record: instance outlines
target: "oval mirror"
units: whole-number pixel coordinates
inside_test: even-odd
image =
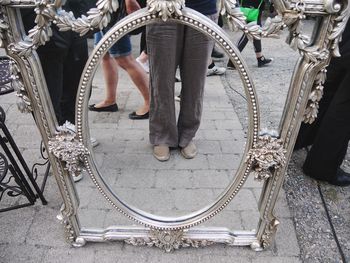
[[[206,78],[202,123],[195,139],[199,153],[193,160],[184,160],[176,149],[168,162],[160,162],[152,156],[152,148],[148,140],[148,120],[128,120],[128,113],[136,109],[142,102],[137,91],[133,86],[128,75],[121,72],[119,82],[121,87],[129,87],[118,91],[119,111],[111,113],[89,112],[87,105],[97,103],[104,98],[104,81],[99,67],[102,57],[117,40],[136,27],[155,22],[157,18],[141,11],[135,13],[121,21],[103,36],[91,55],[84,72],[78,97],[77,114],[77,137],[91,148],[91,155],[84,160],[87,170],[93,182],[109,203],[128,216],[143,224],[162,229],[176,229],[190,227],[206,220],[223,209],[238,192],[247,178],[250,168],[245,162],[246,154],[256,141],[259,128],[259,119],[254,88],[246,66],[236,48],[219,27],[212,27],[211,21],[205,17],[185,8],[179,20],[170,19],[168,23],[178,23],[187,25],[214,39],[217,45],[232,61],[242,82],[235,84],[235,88],[247,101],[244,111],[248,112],[246,123],[242,125],[235,110],[226,94],[225,87],[217,85],[216,76]],[[92,150],[90,143],[90,133],[100,141],[100,145]],[[182,83],[176,83],[175,94],[179,94]],[[99,127],[107,128],[107,132],[99,133]],[[215,177],[215,186],[207,179]],[[91,92],[91,86],[96,88]],[[131,21],[138,21],[137,25]]]

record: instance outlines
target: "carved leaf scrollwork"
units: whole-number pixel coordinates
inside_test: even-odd
[[[9,50],[13,53],[17,53],[19,56],[28,57],[33,50],[37,49],[40,45],[44,45],[48,41],[52,35],[51,22],[55,23],[61,31],[66,31],[71,30],[78,33],[82,36],[91,30],[95,28],[101,29],[106,27],[111,18],[111,14],[117,10],[118,6],[118,0],[99,0],[96,4],[97,7],[90,9],[87,13],[88,16],[83,16],[76,19],[72,13],[60,9],[61,1],[56,0],[53,5],[50,0],[41,0],[37,2],[35,10],[36,14],[36,18],[35,21],[36,25],[33,29],[29,30],[27,38],[25,40],[18,43],[9,45]]]
[[[181,16],[182,14],[181,10],[185,5],[185,1],[183,0],[165,0],[167,1],[161,0],[148,0],[147,2],[148,8],[149,6],[149,11],[151,14],[155,14],[159,16],[163,21],[165,21],[173,16]]]
[[[17,99],[18,97],[17,106],[20,112],[24,113],[28,113],[32,111],[33,111],[30,99],[29,99],[27,91],[25,89],[20,71],[20,70],[17,64],[12,60],[10,60],[9,67],[10,72],[11,76],[11,85],[16,93]]]
[[[263,248],[266,248],[270,246],[274,236],[277,230],[278,226],[281,223],[275,218],[273,218],[266,227],[265,230],[265,231],[262,237],[262,244]]]
[[[80,172],[84,168],[83,161],[83,157],[89,154],[88,149],[80,142],[76,138],[75,129],[74,125],[67,122],[62,126],[60,126],[57,135],[49,140],[49,150],[52,154],[65,163],[66,167],[65,168],[72,176]]]
[[[99,0],[96,4],[96,8],[90,9],[87,13],[88,16],[83,16],[76,19],[70,11],[69,13],[63,10],[59,11],[58,16],[50,16],[50,17],[60,30],[63,31],[74,30],[72,31],[79,33],[81,37],[91,30],[95,28],[102,29],[107,26],[111,18],[111,14],[117,10],[119,6],[118,0]]]
[[[272,137],[268,135],[259,136],[259,141],[255,144],[254,148],[249,151],[247,157],[246,162],[251,164],[253,171],[255,175],[255,179],[260,181],[262,180],[266,180],[271,177],[274,171],[282,167],[286,164],[286,156],[285,158],[286,151],[283,147],[283,141],[280,139]]]
[[[0,19],[0,47],[3,48],[4,48],[4,41],[6,37],[6,32],[8,32],[9,27],[7,23],[2,19]]]
[[[260,39],[263,37],[277,37],[280,32],[285,26],[281,16],[277,16],[273,18],[268,18],[265,23],[264,27],[262,28],[254,22],[246,24],[246,18],[237,5],[237,0],[220,0],[221,8],[220,14],[226,15],[228,20],[228,24],[233,31],[242,30],[247,36],[251,40],[256,39]]]
[[[56,10],[55,5],[51,4],[50,0],[39,0],[34,10],[36,14],[36,18],[35,20],[36,26],[30,30],[29,29],[28,35],[26,39],[15,44],[10,44],[8,48],[12,53],[16,53],[20,56],[27,57],[31,54],[31,52],[37,48],[38,46],[43,45],[49,40],[52,35],[52,31],[50,27],[50,20],[47,18],[51,15],[56,15]]]
[[[349,18],[350,8],[349,4],[341,13],[340,15],[334,18],[334,22],[335,24],[331,30],[331,34],[328,37],[329,40],[332,41],[331,49],[332,51],[332,55],[338,57],[340,56],[339,47],[339,43],[341,40],[341,36],[344,30],[346,25]]]
[[[147,246],[151,247],[154,246],[164,250],[167,252],[171,252],[178,249],[182,247],[189,247],[191,246],[196,248],[208,246],[213,244],[215,242],[208,240],[194,240],[184,237],[184,230],[175,230],[171,231],[161,230],[151,230],[150,236],[142,238],[131,238],[124,241],[127,243],[136,246]]]
[[[11,3],[13,1],[9,0],[0,0],[0,5],[7,5]]]
[[[309,96],[309,98],[305,112],[303,121],[310,124],[314,122],[317,117],[318,113],[319,106],[319,102],[321,99],[323,95],[324,83],[326,79],[326,73],[327,71],[324,67],[318,74],[316,77],[312,90]]]

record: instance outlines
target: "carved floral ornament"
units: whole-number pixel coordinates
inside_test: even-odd
[[[249,151],[247,157],[246,162],[250,163],[253,171],[255,175],[255,179],[260,181],[262,180],[266,180],[272,176],[275,170],[282,168],[286,163],[286,151],[283,147],[283,141],[280,139],[272,137],[268,135],[260,136],[259,135],[259,139],[254,148]]]
[[[263,248],[266,248],[270,246],[272,241],[273,241],[274,236],[276,233],[278,227],[280,223],[276,218],[273,218],[267,225],[265,229],[265,231],[262,237],[262,244]]]
[[[326,79],[326,73],[327,71],[324,67],[317,75],[311,93],[309,94],[309,98],[306,109],[304,113],[304,117],[303,121],[310,124],[314,122],[316,120],[318,113],[319,106],[319,102],[323,96],[324,83]]]
[[[172,231],[162,230],[151,230],[149,237],[139,238],[131,238],[124,241],[127,243],[136,246],[146,246],[150,247],[154,246],[164,250],[167,252],[171,252],[178,249],[182,247],[194,247],[196,248],[208,246],[214,244],[214,242],[209,240],[203,240],[201,239],[195,240],[184,237],[184,230],[176,230]]]
[[[80,142],[76,139],[75,132],[75,127],[71,123],[67,122],[62,126],[60,126],[56,136],[50,139],[48,145],[49,143],[49,151],[56,157],[60,160],[64,162],[66,166],[65,169],[69,172],[70,176],[80,172],[83,168],[83,157],[89,154],[88,149]]]

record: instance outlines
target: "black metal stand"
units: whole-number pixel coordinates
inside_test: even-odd
[[[31,171],[24,159],[5,124],[6,115],[2,107],[0,105],[0,145],[4,152],[4,154],[0,153],[0,201],[4,200],[5,197],[10,197],[25,196],[26,202],[21,201],[21,204],[10,202],[8,207],[2,208],[1,207],[0,212],[3,212],[35,204],[36,198],[40,198],[42,204],[46,205],[47,202],[43,194],[50,168],[50,165],[47,157],[43,154],[45,150],[41,144],[41,154],[44,160],[44,163],[38,163],[34,164]],[[4,58],[0,58],[0,95],[6,94],[12,92],[14,89],[10,86],[11,78],[9,71],[9,64],[6,65]],[[38,165],[42,166],[47,165],[43,180],[41,187],[39,187],[36,181],[37,177],[37,167]]]

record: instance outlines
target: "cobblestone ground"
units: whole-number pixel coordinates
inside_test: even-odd
[[[232,179],[241,161],[247,130],[247,108],[240,80],[236,72],[232,71],[220,77],[216,76],[207,78],[205,94],[203,121],[195,140],[199,150],[198,156],[192,160],[184,160],[176,150],[172,151],[171,159],[165,163],[160,163],[153,158],[148,140],[148,121],[132,121],[126,117],[142,103],[140,97],[125,73],[121,72],[118,94],[118,104],[120,111],[116,113],[89,113],[90,132],[101,144],[93,150],[94,159],[104,178],[121,199],[148,212],[164,215],[181,215],[199,209],[216,199]],[[275,241],[269,249],[259,253],[243,247],[239,248],[217,245],[201,249],[187,248],[169,254],[155,248],[135,247],[120,242],[102,243],[90,243],[79,249],[72,248],[64,241],[63,228],[56,219],[62,201],[53,176],[49,177],[45,191],[45,195],[49,202],[45,207],[39,201],[33,206],[0,214],[0,262],[187,262],[339,262],[339,254],[326,218],[320,197],[315,190],[315,184],[303,176],[297,162],[293,162],[289,170],[285,188],[280,194],[275,213],[281,222]],[[261,105],[262,128],[277,129],[297,54],[284,43],[285,35],[279,39],[263,40],[264,55],[274,57],[274,64],[264,68],[257,68],[252,45],[248,45],[242,53],[253,75]],[[203,225],[250,230],[256,228],[258,216],[257,205],[262,185],[249,178],[243,189],[224,211]],[[101,227],[134,223],[108,205],[86,174],[76,186],[80,201],[79,216],[83,227]],[[20,114],[16,108],[14,94],[0,97],[0,103],[7,115],[6,123],[30,166],[39,160],[40,137],[31,116]],[[349,212],[348,191],[321,185],[326,197],[334,219],[341,220],[336,229],[343,247],[349,249],[349,244],[345,242],[350,228],[345,219]],[[98,102],[103,96],[104,86],[101,71],[95,77],[91,103]],[[312,192],[317,205],[310,206],[310,202],[301,192],[305,193]],[[6,198],[6,205],[24,200]],[[226,64],[227,59],[216,63],[222,66]],[[133,43],[136,51],[138,39],[134,38]],[[340,203],[344,213],[338,212],[337,208]],[[239,35],[230,33],[235,41]],[[39,182],[43,173],[39,170]],[[312,227],[320,225],[317,231]],[[180,83],[175,92],[179,93]],[[314,217],[318,221],[310,223]],[[323,215],[313,217],[314,213]],[[302,158],[302,152],[296,156]]]

